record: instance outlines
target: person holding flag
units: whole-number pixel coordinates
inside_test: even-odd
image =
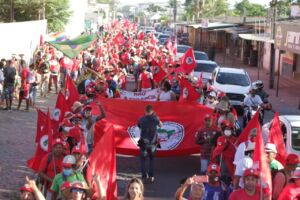
[[[52,152],[51,152],[47,154],[43,157],[38,172],[39,170],[39,176],[42,182],[44,192],[42,193],[48,198],[46,199],[51,199],[52,194],[50,188],[53,180],[56,175],[62,171],[62,163],[64,155],[63,142],[60,138],[56,138],[53,142],[52,148]]]
[[[278,200],[298,200],[300,197],[300,170],[296,170],[293,175],[289,184],[287,184],[287,185],[280,194]]]

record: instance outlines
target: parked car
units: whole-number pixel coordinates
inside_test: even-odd
[[[281,128],[286,149],[287,154],[292,153],[294,153],[300,156],[300,115],[281,115],[279,117],[281,124]],[[268,138],[268,131],[270,127],[272,121],[265,124],[264,125],[262,129],[264,142],[267,142]]]
[[[203,83],[205,83],[210,79],[212,78],[212,74],[213,72],[218,66],[216,62],[207,60],[196,60],[197,65],[196,66],[193,72],[192,71],[192,76],[197,78],[198,79],[201,73],[203,73],[202,76]]]
[[[232,105],[239,108],[243,102],[245,97],[248,93],[251,86],[251,81],[249,76],[247,72],[243,69],[232,68],[224,67],[217,67],[212,74],[212,83],[215,88],[219,91],[225,92],[228,97],[231,104]]]
[[[194,51],[194,56],[196,61],[199,60],[209,60],[207,54],[204,52],[198,51]]]
[[[190,47],[191,49],[191,46],[185,45],[177,45],[177,53],[175,59],[175,60],[179,60]]]

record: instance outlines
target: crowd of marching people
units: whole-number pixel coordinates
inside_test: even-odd
[[[11,110],[14,96],[18,98],[17,110],[21,107],[23,98],[26,102],[26,110],[35,105],[38,89],[42,98],[46,98],[48,93],[52,91],[59,95],[60,89],[68,96],[66,88],[69,79],[75,85],[80,97],[70,105],[69,112],[65,112],[58,124],[51,126],[55,128],[52,141],[48,137],[48,153],[41,158],[37,171],[38,179],[33,181],[26,177],[26,184],[20,188],[21,194],[21,199],[34,199],[38,200],[47,199],[94,199],[95,187],[98,194],[97,199],[106,199],[100,175],[92,173],[93,179],[87,182],[86,171],[89,155],[93,152],[94,136],[93,130],[96,123],[106,117],[106,113],[97,97],[114,98],[120,98],[120,90],[126,90],[127,75],[133,76],[135,81],[135,91],[149,91],[155,88],[159,89],[156,101],[185,101],[194,100],[214,110],[213,114],[205,115],[201,126],[195,134],[195,143],[200,145],[200,166],[195,175],[184,179],[174,195],[176,199],[183,199],[187,192],[187,199],[196,200],[275,199],[284,200],[300,198],[300,171],[295,169],[300,161],[298,155],[292,154],[287,155],[283,160],[277,161],[278,147],[267,139],[263,140],[267,160],[272,173],[272,191],[263,191],[258,187],[261,174],[253,161],[256,137],[259,133],[256,127],[251,129],[245,140],[239,141],[241,131],[237,123],[237,112],[230,104],[227,95],[221,91],[216,91],[209,81],[205,84],[201,76],[196,80],[190,76],[189,66],[182,67],[190,63],[184,63],[186,59],[176,60],[176,41],[170,41],[164,46],[158,44],[154,34],[138,31],[137,25],[125,20],[115,22],[103,27],[103,31],[98,33],[98,39],[87,49],[82,50],[76,58],[69,58],[53,47],[46,43],[38,47],[34,55],[34,62],[30,65],[20,56],[15,55],[9,60],[2,59],[0,67],[0,86],[1,98],[5,106],[4,110]],[[142,169],[142,180],[134,178],[129,182],[124,199],[137,200],[143,200],[144,183],[154,182],[154,176]],[[144,127],[157,126],[162,126],[161,122],[153,116],[154,110],[147,106],[145,119],[139,119],[139,126],[142,131]],[[253,98],[258,99],[257,103],[263,106],[263,102],[255,93],[257,88],[251,88],[249,96],[245,101],[245,105]],[[141,145],[141,151],[146,153],[142,159],[142,166],[144,157],[155,156],[156,146],[150,152]],[[144,139],[152,141],[155,134],[156,128],[151,129]],[[94,115],[95,104],[99,111],[100,115]],[[149,123],[147,116],[151,116],[151,125]]]

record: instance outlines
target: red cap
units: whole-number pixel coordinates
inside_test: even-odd
[[[80,114],[76,114],[71,118],[75,119],[74,118],[82,119],[82,115]]]
[[[33,193],[33,189],[30,187],[28,187],[30,186],[26,184],[19,188],[19,189],[22,193],[22,191],[26,191],[32,193]]]
[[[296,164],[300,163],[299,156],[295,154],[288,154],[286,161],[286,164],[291,165],[298,165]]]
[[[80,146],[74,146],[72,149],[72,155],[74,153],[78,153],[82,154]]]
[[[245,170],[243,175],[244,177],[249,176],[254,176],[258,178],[259,177],[259,173],[258,170],[250,168],[251,169],[247,169]]]
[[[70,182],[66,181],[61,185],[60,190],[62,191],[68,189],[70,189],[71,185]]]
[[[90,109],[91,111],[92,107],[91,105],[85,105],[83,109],[83,110]]]
[[[52,146],[59,144],[64,145],[63,141],[59,138],[55,138],[53,142]]]
[[[204,118],[205,119],[212,119],[212,116],[210,114],[206,114]]]
[[[227,120],[223,120],[221,123],[221,126],[223,126],[227,127],[232,128],[232,124]]]
[[[221,98],[222,97],[226,96],[226,93],[222,92],[220,92],[216,95]]]
[[[214,170],[215,171],[219,174],[220,174],[220,169],[219,165],[215,164],[216,163],[213,163],[209,164],[207,171],[209,172],[209,173]]]

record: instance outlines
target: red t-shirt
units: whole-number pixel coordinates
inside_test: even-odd
[[[293,184],[289,184],[284,188],[279,197],[278,200],[296,200],[300,199],[300,187],[298,187],[294,184],[296,183],[291,183]]]
[[[142,73],[141,75],[140,73],[141,79],[141,88],[145,89],[150,88],[152,87],[150,73]]]
[[[72,70],[72,72],[74,72],[78,71],[79,67],[79,64],[77,60],[76,59],[72,59],[73,63]]]
[[[39,172],[42,172],[49,176],[49,177],[53,179],[55,176],[55,175],[61,172],[62,172],[62,166],[63,156],[59,158],[52,156],[52,158],[47,168],[49,152],[43,157],[39,168]],[[48,184],[48,188],[52,187],[51,186],[51,184]],[[54,168],[55,170],[55,172],[54,173]],[[55,168],[54,167],[55,165]],[[47,169],[47,172],[46,170]],[[55,173],[56,172],[56,174]]]
[[[69,58],[65,57],[61,59],[60,64],[61,67],[67,69],[67,70],[71,71],[73,66],[73,61]]]
[[[244,189],[240,189],[233,192],[231,194],[229,197],[229,200],[259,200],[260,198],[259,190],[260,189],[256,188],[256,191],[254,195],[252,196],[248,195],[245,191]]]

